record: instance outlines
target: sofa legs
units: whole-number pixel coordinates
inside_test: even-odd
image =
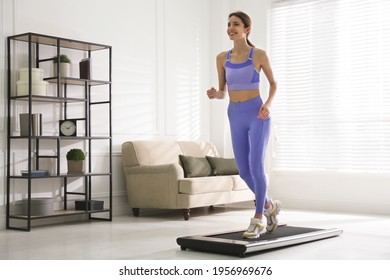
[[[190,209],[183,209],[183,216],[185,220],[189,220],[190,216]]]
[[[138,217],[139,216],[140,208],[132,208],[133,216]]]

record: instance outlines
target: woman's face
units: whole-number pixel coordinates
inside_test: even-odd
[[[245,39],[250,30],[250,28],[249,27],[245,28],[244,25],[244,24],[241,19],[235,16],[233,16],[229,18],[228,22],[227,33],[230,39],[233,40]]]

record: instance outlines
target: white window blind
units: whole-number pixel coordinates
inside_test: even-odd
[[[277,95],[273,107],[273,124],[274,140],[272,144],[273,154],[272,169],[277,170],[342,170],[364,172],[390,172],[390,0],[273,0],[270,13],[270,42],[269,51],[272,65],[278,84]]]

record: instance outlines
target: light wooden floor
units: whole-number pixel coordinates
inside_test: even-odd
[[[181,251],[176,242],[176,237],[200,234],[207,234],[247,228],[253,209],[244,205],[215,206],[213,210],[206,208],[192,210],[190,221],[183,221],[180,211],[151,211],[141,212],[140,217],[136,218],[130,215],[115,217],[112,222],[98,221],[61,224],[33,228],[31,232],[22,232],[10,230],[0,230],[0,260],[7,260],[235,260],[239,257],[192,251],[192,250]],[[390,216],[377,216],[303,211],[283,209],[280,215],[280,221],[294,226],[325,228],[340,228],[344,231],[341,236],[328,239],[250,255],[244,259],[251,260],[390,260]]]

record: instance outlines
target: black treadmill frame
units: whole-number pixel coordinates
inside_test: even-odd
[[[218,238],[218,235],[221,235],[233,233],[243,232],[243,230],[239,230],[231,232],[224,232],[212,234],[181,237],[177,238],[177,243],[181,248],[181,250],[192,249],[198,251],[208,252],[232,255],[237,255],[241,257],[245,257],[247,253],[252,253],[267,250],[285,247],[329,238],[339,236],[343,231],[337,228],[327,229],[321,229],[313,228],[312,232],[297,234],[289,236],[271,239],[260,240],[256,239],[241,239],[239,240],[222,238]],[[306,226],[305,229],[309,229]]]

